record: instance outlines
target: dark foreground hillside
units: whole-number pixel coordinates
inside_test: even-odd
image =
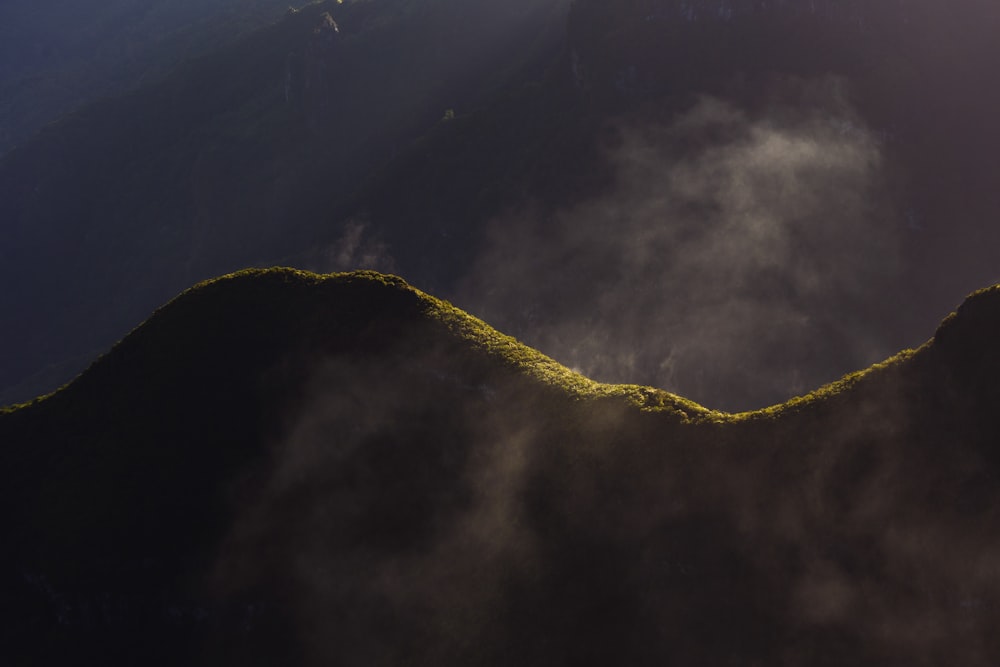
[[[994,630],[1000,615],[996,405],[1000,395],[1000,288],[974,294],[923,347],[780,407],[736,415],[712,412],[658,389],[595,384],[397,279],[370,272],[322,276],[287,270],[240,273],[198,286],[163,307],[72,384],[48,398],[0,412],[0,459],[4,546],[0,553],[0,662],[7,664],[320,664],[991,665],[1000,655]]]

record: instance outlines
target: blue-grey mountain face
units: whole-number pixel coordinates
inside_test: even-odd
[[[42,3],[25,0],[6,0],[0,7],[0,154],[23,142],[45,124],[86,103],[155,80],[178,63],[224,44],[243,34],[276,21],[287,8],[288,0],[171,0],[163,3],[144,0],[60,0]]]
[[[287,263],[318,270],[369,268],[392,271],[452,299],[564,362],[605,380],[642,382],[671,389],[717,408],[740,409],[783,400],[913,344],[962,295],[997,280],[999,208],[996,163],[1000,93],[993,78],[1000,5],[974,0],[945,5],[924,1],[731,3],[578,0],[568,8],[563,0],[494,3],[451,0],[375,0],[311,5],[125,99],[87,108],[0,161],[0,221],[3,225],[0,309],[12,324],[0,331],[0,386],[0,402],[25,398],[65,380],[167,298],[200,278],[249,265]]]
[[[22,388],[0,394],[0,403],[26,399],[69,379],[161,302],[198,279],[248,265],[273,262],[308,249],[319,232],[338,225],[338,208],[379,166],[437,124],[448,109],[466,113],[498,89],[521,78],[524,66],[545,64],[562,42],[566,1],[492,3],[451,0],[380,0],[371,2],[323,3],[288,12],[277,23],[175,70],[163,80],[116,99],[89,105],[0,160],[0,221],[5,239],[0,275],[17,287],[0,296],[4,325],[0,347],[12,354],[0,361],[0,386]]]

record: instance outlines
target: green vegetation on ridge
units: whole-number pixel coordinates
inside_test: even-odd
[[[186,290],[158,311],[170,310],[176,304],[200,298],[202,293],[230,283],[239,287],[244,294],[265,303],[270,299],[267,288],[292,291],[292,285],[305,290],[299,298],[305,300],[295,306],[284,304],[289,312],[296,312],[295,308],[309,308],[311,299],[319,299],[324,285],[348,286],[365,283],[366,293],[373,288],[379,293],[405,293],[415,300],[423,317],[443,324],[448,332],[469,345],[471,353],[481,353],[520,374],[579,399],[619,397],[642,409],[677,413],[685,421],[711,421],[752,420],[764,417],[772,418],[850,390],[867,377],[908,362],[920,351],[904,350],[884,362],[855,372],[802,396],[795,397],[782,404],[732,415],[703,407],[694,402],[656,388],[630,384],[608,384],[594,381],[492,327],[488,324],[445,301],[414,288],[398,277],[365,270],[346,273],[320,274],[299,269],[277,267],[265,269],[247,269],[204,281]],[[191,314],[191,331],[197,334],[207,315]],[[167,341],[155,339],[144,343],[147,349],[153,350],[171,347]],[[36,404],[46,397],[41,397],[31,402],[2,408],[7,412]],[[129,336],[143,339],[147,323],[137,327]],[[980,299],[992,292],[1000,292],[999,286],[969,296]],[[298,319],[289,319],[287,326],[295,329]],[[310,307],[321,308],[320,303],[313,303]],[[286,301],[275,293],[273,297]]]

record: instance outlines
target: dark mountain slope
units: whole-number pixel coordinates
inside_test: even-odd
[[[337,3],[331,0],[288,13],[282,21],[176,69],[161,82],[81,109],[0,160],[0,280],[13,287],[0,296],[5,325],[0,336],[0,402],[25,399],[59,385],[80,370],[86,359],[118,338],[158,304],[197,280],[306,249],[319,231],[332,226],[334,238],[345,228],[335,220],[338,207],[373,169],[440,120],[448,108],[469,108],[550,56],[560,43],[564,2],[459,2],[455,0],[390,1]]]
[[[178,0],[167,3],[149,3],[142,0],[56,0],[42,4],[28,0],[8,0],[0,6],[0,155],[23,142],[46,124],[84,104],[156,80],[180,62],[202,54],[279,19],[289,6],[279,0]]]
[[[320,276],[290,270],[249,271],[198,286],[164,307],[69,386],[47,398],[0,413],[4,526],[2,651],[15,664],[656,664],[993,664],[1000,652],[995,636],[1000,587],[997,577],[997,426],[991,410],[1000,396],[1000,360],[994,342],[1000,322],[1000,287],[973,294],[925,346],[780,407],[737,415],[715,413],[653,388],[595,384],[395,278],[369,273]]]
[[[172,293],[200,279],[247,265],[285,263],[326,271],[360,267],[390,270],[483,316],[564,362],[602,379],[636,381],[676,389],[715,407],[738,409],[776,402],[913,344],[961,294],[996,281],[998,196],[999,98],[989,64],[997,60],[998,4],[982,0],[842,2],[576,2],[566,19],[567,2],[377,1],[308,6],[273,27],[177,72],[161,85],[82,111],[0,162],[0,280],[12,287],[1,295],[0,364],[0,401],[22,400],[56,387]],[[739,183],[753,183],[750,201],[725,199]],[[775,244],[755,249],[760,226],[774,233]],[[675,285],[712,285],[718,272],[718,289],[694,294]],[[755,260],[725,279],[733,257]]]
[[[566,50],[542,85],[522,88],[483,110],[437,129],[434,137],[393,163],[347,215],[365,218],[382,236],[400,274],[449,298],[566,363],[611,381],[637,381],[678,390],[716,408],[739,409],[772,403],[918,342],[914,332],[927,331],[963,293],[998,280],[998,163],[1000,101],[989,64],[1000,58],[995,35],[1000,28],[1000,4],[985,2],[684,2],[580,0],[569,14]],[[759,319],[764,322],[715,345],[705,343],[704,333]],[[725,267],[760,254],[760,266],[752,266],[713,292],[704,279],[725,281]],[[776,243],[760,243],[759,226],[776,233]],[[753,195],[733,198],[732,193],[750,182]],[[677,284],[706,286],[691,296]],[[830,168],[852,151],[859,160]],[[661,330],[660,343],[650,341],[649,327]],[[813,348],[818,335],[830,344],[820,351]],[[783,332],[779,342],[767,339],[775,328]],[[732,242],[706,244],[714,235]]]

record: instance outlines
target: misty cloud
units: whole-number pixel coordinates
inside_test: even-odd
[[[494,615],[501,607],[508,579],[533,572],[535,536],[525,521],[524,488],[533,467],[538,417],[509,421],[485,410],[496,396],[442,369],[447,368],[446,354],[432,348],[371,360],[336,358],[317,360],[302,397],[289,411],[286,432],[273,443],[270,460],[246,486],[253,501],[241,508],[221,551],[214,575],[219,597],[233,597],[236,591],[256,590],[261,581],[279,578],[287,601],[278,603],[265,597],[251,597],[253,605],[267,609],[286,603],[295,614],[296,640],[312,665],[346,660],[352,664],[389,665],[421,659],[427,664],[453,661],[457,656],[441,652],[445,646],[458,652],[483,650],[476,643],[497,640]]]
[[[296,664],[476,664],[485,665],[620,664],[993,664],[999,647],[993,639],[1000,599],[996,538],[988,528],[997,509],[991,429],[964,428],[962,379],[936,345],[866,375],[834,400],[812,402],[772,418],[691,421],[612,398],[582,399],[524,374],[454,333],[462,328],[417,313],[402,321],[395,308],[329,333],[340,346],[288,346],[255,384],[288,387],[266,404],[219,401],[225,426],[252,417],[247,405],[261,409],[261,442],[231,436],[222,451],[256,450],[234,470],[221,471],[220,537],[204,550],[214,590],[179,602],[222,657],[245,650],[241,664],[277,664],[290,654]],[[212,420],[207,436],[181,450],[188,457],[174,467],[178,487],[186,494],[188,475],[211,456]],[[241,398],[253,381],[231,379],[225,363],[212,381]],[[188,538],[188,511],[172,524],[162,544]],[[113,468],[138,479],[158,464],[144,453],[141,467]],[[212,349],[225,358],[231,334],[222,329]],[[153,609],[160,604],[160,575],[149,575]],[[974,354],[990,344],[989,332],[966,342]],[[160,531],[157,516],[139,508],[137,516]],[[45,586],[42,569],[30,569],[32,587]],[[349,300],[338,316],[351,318],[359,301]],[[249,303],[234,329],[259,312]],[[284,310],[276,326],[304,319]],[[961,317],[970,328],[987,329],[967,313]],[[326,299],[307,309],[338,307]],[[157,445],[174,451],[173,437]],[[379,288],[361,293],[378,300]]]
[[[592,656],[637,664],[652,657],[716,664],[735,654],[746,664],[815,664],[817,654],[845,664],[884,664],[883,656],[932,655],[936,664],[958,654],[963,664],[989,664],[992,614],[999,589],[994,540],[927,495],[934,483],[945,498],[983,463],[973,451],[958,447],[943,465],[930,465],[936,452],[913,445],[927,426],[907,408],[906,389],[893,373],[874,373],[846,411],[804,411],[777,421],[729,426],[678,424],[666,415],[647,432],[624,405],[562,402],[562,412],[543,407],[537,395],[491,377],[492,397],[449,362],[449,352],[431,347],[366,360],[335,358],[318,362],[254,494],[227,541],[217,570],[232,596],[238,590],[263,609],[279,607],[289,614],[306,664],[512,664],[574,664]],[[283,592],[279,601],[251,596],[261,580]]]
[[[351,219],[345,222],[340,236],[332,243],[312,251],[306,256],[295,261],[306,269],[321,273],[326,273],[357,270],[373,270],[385,273],[393,273],[397,271],[395,261],[386,244],[371,234],[367,222]]]
[[[895,351],[873,331],[868,316],[883,306],[878,299],[897,274],[896,217],[888,193],[886,169],[877,137],[851,112],[835,83],[814,84],[807,94],[821,102],[810,112],[778,104],[763,114],[751,114],[717,99],[705,98],[667,125],[619,123],[607,154],[618,176],[610,192],[549,216],[529,213],[495,221],[487,248],[460,292],[458,303],[568,365],[602,381],[651,383],[721,409],[748,409],[783,400],[878,360]]]

